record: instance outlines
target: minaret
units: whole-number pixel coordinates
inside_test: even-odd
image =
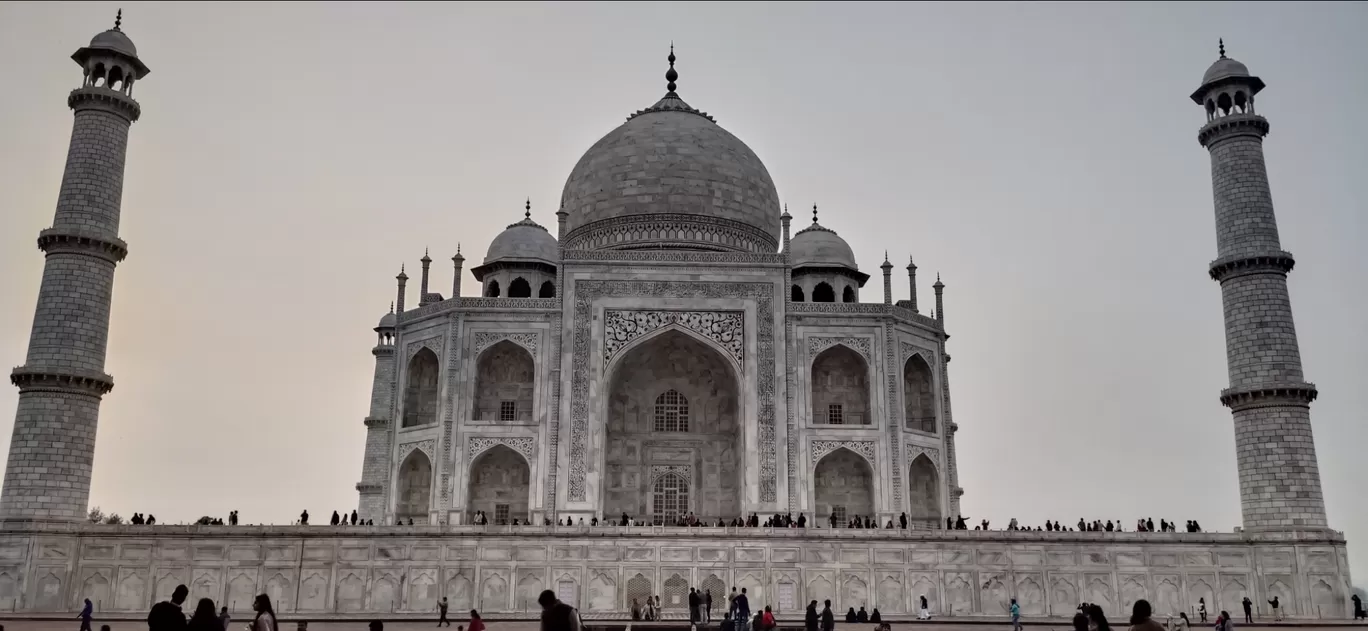
[[[463,270],[463,266],[464,258],[461,253],[460,245],[458,242],[458,252],[453,256],[454,272],[452,298],[459,298],[461,294],[461,278]]]
[[[558,242],[563,241],[565,235],[565,231],[569,213],[565,211],[563,207],[556,212],[558,228],[557,238]]]
[[[884,296],[884,303],[892,305],[892,294],[891,272],[893,265],[889,262],[887,250],[885,253],[885,259],[881,266],[883,272]]]
[[[390,312],[383,316],[374,330],[377,334],[377,344],[372,350],[375,360],[370,408],[369,413],[363,422],[367,430],[361,482],[355,486],[359,494],[358,517],[362,520],[384,518],[384,490],[389,468],[391,411],[393,398],[393,380],[395,365],[395,332],[397,320],[392,303]]]
[[[432,261],[430,258],[428,250],[425,248],[425,255],[420,259],[421,267],[420,286],[419,305],[422,306],[428,303],[429,285],[430,265]]]
[[[935,319],[942,324],[942,329],[944,324],[943,303],[943,290],[945,286],[941,281],[939,274],[937,274],[937,279],[933,287],[935,298]]]
[[[1233,411],[1243,520],[1245,530],[1325,528],[1327,524],[1310,419],[1310,403],[1318,396],[1315,386],[1304,380],[1286,280],[1294,264],[1293,256],[1281,249],[1261,143],[1269,130],[1268,120],[1254,113],[1254,97],[1265,85],[1241,63],[1226,57],[1222,40],[1219,59],[1207,70],[1192,99],[1206,110],[1207,122],[1198,132],[1198,142],[1210,151],[1218,256],[1209,266],[1209,276],[1221,285],[1230,387],[1221,392],[1221,402]]]
[[[126,244],[118,236],[127,141],[130,125],[140,117],[140,106],[131,96],[132,85],[149,73],[130,39],[121,30],[121,10],[113,28],[97,35],[71,57],[83,70],[83,82],[66,99],[74,114],[73,130],[52,227],[39,232],[38,245],[47,255],[25,364],[11,371],[11,381],[20,391],[0,505],[0,520],[72,522],[86,517],[101,396],[111,391],[114,381],[104,370],[115,267],[127,254]]]
[[[401,272],[396,276],[397,284],[397,313],[402,314],[404,311],[405,303],[406,283],[408,278],[404,270],[403,264],[401,264]]]
[[[914,263],[911,256],[909,254],[909,264],[907,268],[909,274],[910,308],[913,313],[918,313],[916,273],[917,267]]]
[[[789,252],[790,244],[790,224],[792,218],[787,209],[787,204],[785,204],[783,214],[781,215],[782,231],[782,252],[786,254]]]

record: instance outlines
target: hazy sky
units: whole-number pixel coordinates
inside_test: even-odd
[[[394,274],[432,248],[437,291],[450,292],[450,259],[460,241],[472,267],[530,195],[535,219],[551,227],[564,178],[588,146],[663,93],[668,43],[677,43],[680,94],[758,152],[802,227],[810,204],[853,246],[870,280],[863,297],[879,302],[878,266],[886,248],[897,266],[894,299],[907,295],[903,266],[915,254],[928,296],[935,271],[944,277],[964,515],[976,521],[1167,518],[1227,531],[1240,520],[1231,416],[1217,399],[1227,381],[1219,288],[1205,273],[1216,252],[1207,152],[1195,140],[1205,114],[1189,99],[1224,36],[1228,52],[1268,82],[1258,104],[1273,126],[1265,147],[1283,243],[1299,260],[1290,282],[1306,373],[1323,393],[1312,409],[1330,523],[1346,531],[1359,583],[1368,575],[1368,506],[1363,501],[1368,366],[1362,313],[1367,309],[1363,178],[1368,162],[1365,125],[1368,5],[1360,4],[610,4],[222,4],[124,3],[124,28],[153,72],[134,89],[144,116],[131,130],[121,229],[132,253],[118,269],[107,368],[118,385],[102,406],[91,503],[126,516],[140,510],[168,523],[240,509],[244,522],[290,522],[305,506],[318,515],[356,506],[373,360],[371,329],[394,297]],[[72,122],[64,99],[82,75],[68,55],[113,23],[116,3],[0,3],[0,58],[7,60],[0,129],[0,359],[22,364],[44,260],[33,240],[52,220]],[[0,387],[0,450],[7,449],[17,390]]]

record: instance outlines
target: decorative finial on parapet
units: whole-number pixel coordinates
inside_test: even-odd
[[[116,14],[116,19],[113,30],[120,31],[121,29],[122,10],[123,9],[119,8]]]
[[[1223,38],[1219,38],[1219,52],[1220,58],[1226,58],[1225,49],[1224,45]]]
[[[530,219],[530,196],[525,203],[525,219]]]
[[[670,53],[667,59],[669,63],[669,68],[665,76],[667,80],[667,91],[672,94],[675,93],[677,86],[675,82],[678,78],[678,74],[674,67],[676,59],[674,52],[673,42],[671,42],[670,49]]]

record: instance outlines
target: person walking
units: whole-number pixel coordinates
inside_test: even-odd
[[[691,587],[688,596],[688,602],[690,621],[691,625],[696,624],[700,621],[699,610],[701,603],[699,596],[695,588]]]
[[[1012,626],[1014,631],[1022,631],[1022,626],[1020,620],[1020,608],[1015,598],[1011,599],[1009,609],[1011,617]]]
[[[552,590],[544,590],[538,598],[538,602],[543,608],[540,631],[580,631],[582,627],[579,613],[574,607],[560,601]]]
[[[91,625],[91,621],[93,614],[93,605],[90,599],[85,599],[83,609],[77,617],[81,620],[80,631],[92,631]]]
[[[1278,596],[1275,595],[1272,600],[1268,601],[1271,607],[1275,622],[1282,620],[1282,616]]]
[[[1246,595],[1242,601],[1242,605],[1246,624],[1253,624],[1252,613],[1252,602]]]
[[[742,588],[740,593],[735,599],[733,603],[734,613],[733,617],[735,624],[738,628],[743,628],[750,619],[751,611],[749,607],[747,592],[747,588]]]
[[[818,627],[820,619],[817,609],[817,600],[812,600],[807,607],[805,611],[804,624],[804,631],[818,631]]]
[[[1357,594],[1353,594],[1351,600],[1353,604],[1354,620],[1355,621],[1362,619],[1368,619],[1368,612],[1365,611],[1361,597]]]
[[[183,583],[174,589],[170,600],[159,602],[151,608],[147,619],[149,631],[184,631],[186,627],[186,617],[181,607],[190,593],[188,589]]]
[[[439,612],[439,620],[437,624],[438,628],[444,624],[448,627],[450,626],[450,622],[448,619],[448,612],[449,606],[447,598],[444,596],[438,604]]]
[[[834,631],[835,623],[834,614],[831,609],[831,601],[829,600],[824,600],[824,607],[820,615],[820,619],[821,631]]]
[[[274,612],[269,596],[263,593],[256,596],[253,603],[253,609],[256,613],[252,622],[249,626],[250,631],[278,631],[276,616]]]
[[[927,597],[924,594],[919,596],[919,605],[918,620],[928,620],[932,618],[929,610],[929,605]]]
[[[222,631],[228,631],[228,628],[231,622],[231,617],[226,606],[223,606],[218,617]]]

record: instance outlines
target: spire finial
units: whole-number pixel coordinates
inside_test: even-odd
[[[458,248],[457,255],[461,255],[461,244],[462,243],[458,242]]]
[[[393,314],[394,312],[394,301],[391,301],[390,308],[390,313]]]
[[[530,220],[530,197],[528,197],[525,206],[525,218]]]
[[[674,52],[673,42],[671,42],[670,49],[670,53],[667,59],[669,63],[669,68],[665,76],[667,80],[667,91],[672,94],[675,93],[677,87],[675,82],[678,78],[678,74],[674,67],[676,59]]]
[[[122,10],[123,9],[119,8],[116,14],[116,19],[115,24],[113,30],[119,31],[121,28]]]
[[[813,208],[813,223],[816,224],[818,220],[818,211],[817,204],[814,203]]]
[[[429,254],[429,248],[425,247],[425,251],[424,255],[421,260],[426,263],[430,263],[431,261]]]
[[[1224,45],[1223,38],[1219,38],[1219,50],[1220,58],[1226,58],[1225,49]]]

